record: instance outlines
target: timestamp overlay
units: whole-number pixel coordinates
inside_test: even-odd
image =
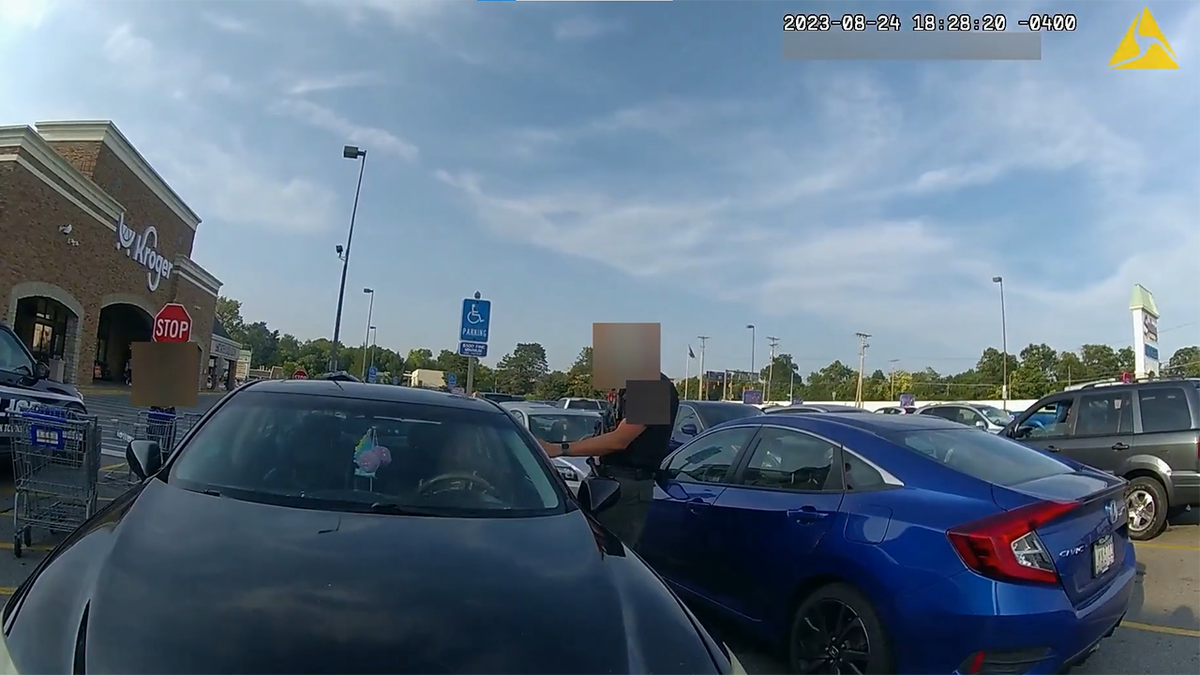
[[[913,15],[848,13],[840,15],[824,14],[783,14],[782,56],[786,60],[886,60],[1019,61],[1042,60],[1042,33],[1054,30],[1057,25],[1063,33],[1068,22],[1030,21],[1028,16],[1007,16],[1003,14],[927,13]],[[1071,32],[1075,29],[1074,15],[1069,23]]]

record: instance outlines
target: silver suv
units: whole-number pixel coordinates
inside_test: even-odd
[[[1045,397],[1015,418],[1002,433],[1006,436],[1128,479],[1127,497],[1130,537],[1139,540],[1151,539],[1163,531],[1170,516],[1200,504],[1200,377],[1089,384]]]
[[[915,414],[924,415],[931,415],[962,424],[978,428],[993,433],[998,433],[1006,427],[1012,419],[1011,413],[993,406],[968,403],[940,403],[926,406],[917,410]]]

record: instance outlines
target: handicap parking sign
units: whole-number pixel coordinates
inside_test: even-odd
[[[490,301],[471,298],[467,298],[463,301],[460,327],[460,341],[483,343],[488,343],[490,323],[490,311],[491,305]]]

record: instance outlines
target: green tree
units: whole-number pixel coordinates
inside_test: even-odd
[[[538,343],[518,343],[512,352],[502,358],[497,365],[496,379],[498,387],[505,393],[520,394],[524,395],[532,392],[536,384],[548,371],[547,357],[544,348]]]
[[[567,373],[560,371],[552,371],[539,378],[532,391],[532,398],[536,400],[546,400],[553,401],[568,395],[569,383],[569,378]]]
[[[456,352],[448,349],[442,349],[435,360],[434,365],[435,369],[443,371],[447,375],[454,375],[459,385],[465,387],[466,383],[469,366],[469,358],[460,355]]]
[[[244,322],[241,312],[241,302],[224,296],[219,296],[216,303],[215,315],[222,326],[233,340],[244,343]]]
[[[593,349],[590,345],[582,349],[567,373],[567,395],[573,397],[596,398],[600,393],[592,386],[593,357]]]
[[[854,401],[857,385],[857,371],[837,359],[829,365],[817,371],[810,373],[807,383],[804,388],[804,399],[812,401]]]
[[[243,326],[241,338],[236,338],[244,347],[252,351],[251,364],[254,368],[269,367],[278,363],[278,350],[279,336],[278,331],[271,330],[265,322],[257,322]]]
[[[405,360],[406,368],[410,371],[421,369],[437,369],[437,364],[430,349],[422,348],[409,350],[408,354]]]
[[[1166,374],[1177,376],[1194,377],[1200,377],[1200,346],[1188,346],[1176,350],[1169,360],[1164,370]]]

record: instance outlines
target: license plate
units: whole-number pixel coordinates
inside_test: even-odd
[[[1109,570],[1115,561],[1114,543],[1111,535],[1107,535],[1093,544],[1092,556],[1093,560],[1093,577],[1099,577]]]

